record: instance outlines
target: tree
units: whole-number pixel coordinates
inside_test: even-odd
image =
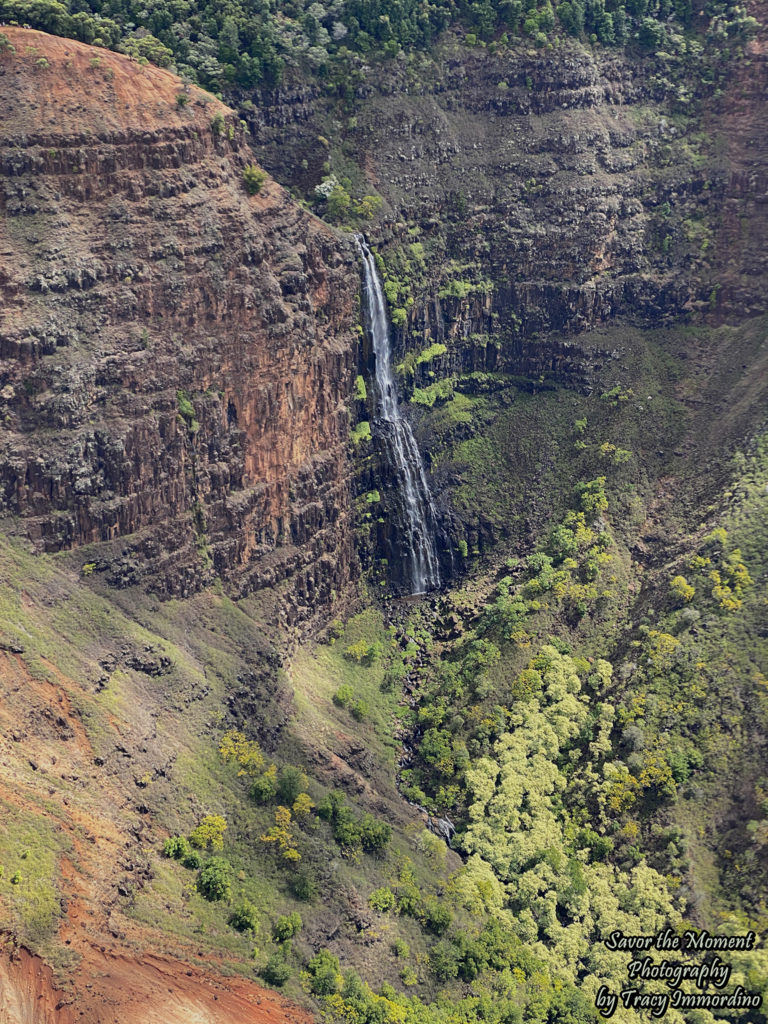
[[[350,210],[352,200],[348,192],[341,184],[337,182],[328,196],[326,203],[326,211],[329,219],[337,222],[343,220],[348,214]]]
[[[273,936],[276,941],[281,942],[286,942],[295,936],[301,929],[303,925],[302,919],[299,913],[295,911],[288,915],[283,915],[279,916],[273,928]]]
[[[291,819],[291,812],[288,808],[281,805],[275,810],[275,825],[266,833],[260,837],[261,841],[270,844],[274,844],[282,858],[289,861],[297,861],[301,859],[300,855],[294,844],[294,839],[290,831]]]
[[[250,792],[251,797],[259,803],[265,803],[274,798],[277,792],[277,768],[275,764],[271,764],[262,775],[254,778]]]
[[[190,841],[185,837],[179,835],[168,838],[165,842],[163,848],[163,856],[181,861],[191,853]]]
[[[307,966],[307,974],[310,990],[317,995],[328,996],[340,991],[344,980],[340,972],[339,960],[327,950],[320,950],[315,956],[311,958]]]
[[[258,911],[255,905],[248,900],[244,900],[233,913],[229,919],[229,924],[237,930],[241,932],[246,932],[254,934],[258,931],[259,921]]]
[[[693,598],[695,594],[695,588],[681,575],[677,575],[672,580],[670,586],[670,590],[674,598],[681,603],[689,603]]]
[[[201,849],[223,850],[223,833],[227,827],[226,819],[220,815],[206,815],[189,836],[189,842],[194,846]]]
[[[308,794],[304,793],[299,793],[293,803],[292,808],[294,814],[297,819],[307,817],[310,813],[314,805]]]
[[[152,34],[146,34],[140,38],[130,37],[123,40],[120,47],[123,52],[135,58],[144,58],[148,61],[160,67],[169,67],[173,60],[173,51],[166,46]]]
[[[254,163],[246,165],[243,171],[243,181],[248,193],[253,195],[259,192],[267,178],[267,173],[256,166]]]
[[[244,734],[236,730],[230,730],[223,735],[219,748],[219,753],[224,761],[234,761],[238,766],[238,775],[246,775],[253,778],[262,773],[266,762],[264,756],[258,743],[252,740],[248,740]]]
[[[288,765],[281,770],[277,787],[277,795],[281,803],[288,806],[294,803],[298,796],[304,789],[307,782],[306,777],[299,767]]]
[[[278,987],[282,986],[290,977],[292,972],[290,966],[286,963],[282,954],[278,952],[272,955],[265,965],[259,971],[260,976],[270,985]]]
[[[213,857],[201,870],[197,883],[198,890],[208,901],[217,901],[229,899],[231,892],[231,868],[228,862],[222,857]]]

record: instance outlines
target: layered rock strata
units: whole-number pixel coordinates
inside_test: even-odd
[[[111,540],[107,553],[96,548],[94,563],[119,585],[147,577],[152,588],[186,595],[217,573],[238,593],[286,584],[288,620],[311,615],[348,586],[353,555],[349,528],[347,404],[353,370],[358,273],[353,254],[332,230],[306,213],[269,178],[253,196],[246,189],[242,171],[253,159],[244,126],[227,108],[196,88],[185,87],[168,72],[74,42],[18,29],[7,30],[17,52],[0,56],[0,87],[4,108],[14,112],[0,127],[0,204],[4,225],[0,250],[0,417],[0,511],[21,520],[21,529],[41,550],[54,551]]]

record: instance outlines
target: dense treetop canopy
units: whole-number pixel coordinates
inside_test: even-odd
[[[469,46],[497,48],[520,36],[541,47],[563,33],[594,44],[638,47],[647,51],[689,52],[695,34],[716,42],[745,39],[756,30],[757,22],[732,0],[708,0],[694,16],[691,0],[545,0],[323,0],[226,0],[11,0],[0,0],[0,19],[115,49],[162,66],[173,66],[181,74],[209,89],[225,91],[233,87],[275,87],[290,68],[344,87],[346,70],[361,58],[369,60],[391,58],[403,51],[428,50],[443,30],[455,25]]]

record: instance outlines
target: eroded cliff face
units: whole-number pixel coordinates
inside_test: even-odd
[[[416,285],[401,348],[437,341],[449,343],[451,355],[439,372],[498,370],[583,382],[578,349],[549,341],[556,334],[573,337],[617,319],[642,327],[665,325],[720,309],[741,318],[762,312],[767,263],[753,244],[745,255],[745,200],[762,208],[759,84],[766,72],[761,42],[749,43],[746,61],[707,70],[704,63],[650,55],[642,60],[561,40],[561,45],[545,53],[524,46],[497,55],[446,41],[432,60],[413,57],[360,71],[355,97],[342,104],[308,88],[287,88],[264,97],[250,121],[264,161],[280,179],[310,189],[330,157],[331,168],[359,165],[362,183],[382,194],[388,215],[378,240],[387,248],[436,242],[442,258],[413,268]],[[702,83],[703,73],[723,76],[719,90]],[[473,287],[451,293],[450,282],[460,280]],[[334,141],[328,150],[316,136],[321,131]],[[739,209],[741,227],[734,228],[733,211]],[[727,237],[722,234],[723,219],[732,224]]]
[[[437,336],[482,331],[525,338],[542,331],[578,332],[622,313],[637,323],[656,323],[679,315],[682,307],[703,297],[679,257],[684,239],[674,252],[652,243],[656,215],[663,202],[702,209],[722,191],[722,174],[712,181],[712,166],[691,145],[684,105],[671,103],[647,66],[610,54],[595,55],[568,43],[548,54],[522,49],[503,57],[449,45],[434,63],[404,62],[366,77],[358,90],[359,108],[346,142],[390,206],[394,238],[399,220],[419,225],[426,237],[445,232],[449,256],[458,264],[475,263],[494,286],[492,295],[436,305],[426,297],[411,310],[411,328]],[[291,175],[277,137],[294,134],[292,157],[311,158],[318,146],[306,130],[310,109],[317,121],[323,111],[320,97],[308,111],[309,98],[301,92],[277,96],[272,111],[255,115],[256,133],[270,167]],[[434,278],[437,283],[463,274],[445,266]]]
[[[523,42],[494,54],[446,38],[430,57],[402,56],[387,64],[359,69],[354,95],[341,99],[298,85],[265,96],[249,117],[260,155],[274,174],[311,192],[327,171],[350,178],[352,192],[375,191],[384,198],[382,222],[372,228],[400,314],[395,343],[399,363],[416,354],[399,382],[405,398],[445,381],[446,388],[421,397],[413,409],[420,444],[428,460],[446,534],[456,546],[461,527],[482,546],[526,517],[525,494],[540,493],[545,522],[552,504],[552,482],[541,485],[542,451],[549,445],[571,446],[550,415],[540,430],[524,419],[500,437],[493,472],[506,460],[509,479],[522,479],[521,497],[489,526],[474,493],[466,497],[467,446],[497,430],[501,406],[490,419],[450,400],[455,389],[470,398],[507,388],[502,406],[543,388],[596,396],[620,383],[639,392],[650,384],[638,367],[668,356],[679,363],[655,368],[663,385],[692,371],[695,382],[683,389],[689,413],[700,417],[692,437],[714,436],[704,406],[722,416],[738,406],[743,413],[733,436],[754,430],[758,406],[731,397],[734,363],[755,382],[761,374],[750,345],[659,331],[741,324],[764,315],[768,262],[762,243],[766,224],[765,43],[760,33],[740,60],[734,53],[686,61],[661,54],[638,57],[564,41],[551,50],[535,50]],[[652,477],[679,472],[650,447],[637,454]]]
[[[244,188],[242,169],[253,159],[243,127],[227,108],[195,88],[186,90],[171,73],[74,42],[10,28],[16,51],[0,58],[0,87],[6,112],[1,141],[3,237],[0,253],[0,399],[4,428],[0,451],[0,506],[42,550],[52,551],[107,541],[91,558],[114,586],[144,579],[152,589],[184,596],[219,574],[237,594],[269,587],[285,590],[284,612],[289,623],[315,614],[348,588],[353,551],[350,543],[347,452],[350,382],[359,280],[353,254],[332,230],[307,214],[271,179],[252,197]]]

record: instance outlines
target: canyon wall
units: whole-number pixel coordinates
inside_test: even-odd
[[[301,84],[263,95],[248,120],[265,163],[279,179],[309,190],[327,168],[353,176],[353,188],[375,190],[385,199],[385,224],[380,237],[384,252],[420,241],[430,257],[423,269],[412,259],[415,299],[399,337],[400,351],[437,341],[450,346],[446,358],[432,367],[438,375],[485,370],[550,376],[582,387],[590,368],[577,344],[566,340],[613,321],[647,328],[709,316],[738,320],[763,312],[767,262],[755,242],[766,215],[760,91],[767,67],[760,39],[747,44],[744,60],[645,54],[641,59],[599,47],[592,50],[568,40],[544,51],[524,46],[493,54],[448,38],[432,59],[415,55],[358,71],[355,95],[342,101]]]
[[[8,29],[17,52],[0,56],[0,90],[7,111],[0,139],[0,207],[4,224],[0,249],[0,417],[0,511],[41,550],[54,551],[100,542],[91,567],[119,587],[141,580],[161,593],[187,595],[218,574],[236,594],[284,586],[288,622],[311,616],[348,588],[352,559],[348,486],[348,398],[353,374],[359,280],[354,251],[330,228],[306,213],[269,178],[253,196],[244,187],[243,168],[254,160],[243,124],[214,98],[151,65],[143,67],[123,56],[34,32]]]

